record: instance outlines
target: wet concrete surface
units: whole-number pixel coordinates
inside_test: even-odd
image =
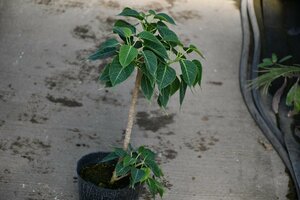
[[[8,1],[0,0],[0,196],[2,200],[48,200],[52,199],[69,200],[77,199],[77,180],[75,170],[77,160],[86,153],[111,150],[113,146],[120,146],[125,126],[133,79],[126,81],[124,85],[107,90],[97,81],[99,74],[107,61],[95,62],[83,61],[101,42],[107,38],[117,14],[126,6],[132,6],[141,10],[153,9],[169,13],[177,20],[178,26],[173,27],[186,44],[192,42],[201,48],[205,56],[202,88],[192,93],[188,92],[184,106],[179,110],[178,98],[171,99],[169,107],[164,111],[160,110],[156,104],[139,97],[136,121],[133,132],[132,145],[146,144],[158,153],[159,160],[166,175],[167,189],[164,200],[215,200],[219,199],[242,200],[265,200],[284,199],[288,189],[288,180],[284,166],[274,150],[266,149],[259,140],[267,143],[247,111],[240,94],[238,84],[238,71],[241,43],[241,33],[238,1],[201,0],[128,1],[104,0],[14,0]],[[146,192],[141,199],[150,199]]]

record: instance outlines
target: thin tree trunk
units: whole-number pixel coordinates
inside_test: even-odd
[[[123,145],[123,149],[126,151],[130,142],[131,134],[134,120],[135,116],[136,105],[139,91],[139,89],[141,82],[142,73],[138,68],[138,71],[136,77],[135,84],[132,96],[131,103],[128,115],[128,121]],[[111,178],[110,183],[111,184],[118,180],[118,178],[116,174],[116,170],[115,169]]]
[[[126,129],[124,141],[123,146],[124,150],[126,150],[127,149],[130,142],[132,129],[134,120],[135,118],[135,113],[137,100],[139,91],[139,86],[140,88],[142,74],[139,68],[136,77],[135,84],[132,96],[131,103],[128,115],[128,121]]]

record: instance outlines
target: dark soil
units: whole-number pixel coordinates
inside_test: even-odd
[[[56,98],[51,95],[48,94],[46,98],[51,102],[56,103],[58,103],[64,106],[71,107],[81,107],[83,104],[79,102],[78,102],[75,100],[68,99],[67,97],[60,98]]]
[[[126,177],[118,181],[113,184],[109,184],[113,171],[115,167],[116,166],[104,163],[97,163],[99,164],[95,164],[89,165],[83,168],[80,172],[80,177],[81,177],[86,181],[90,182],[96,185],[104,188],[113,189],[119,189],[124,188],[129,185],[129,179],[130,178]]]

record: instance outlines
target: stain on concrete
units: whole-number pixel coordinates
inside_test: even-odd
[[[168,136],[173,135],[175,135],[175,132],[171,131],[167,131],[169,132],[159,132],[160,135]]]
[[[150,2],[142,7],[138,8],[138,10],[140,10],[144,12],[148,12],[150,10],[155,10],[153,11],[159,12],[163,11],[165,7],[160,3],[157,1],[153,1],[155,2]]]
[[[12,154],[13,155],[17,155],[27,160],[30,167],[34,172],[41,174],[46,174],[51,173],[54,171],[54,167],[52,167],[52,162],[51,162],[47,160],[47,156],[49,155],[51,150],[51,146],[50,142],[45,142],[36,138],[32,139],[32,138],[18,136],[18,137],[14,139],[4,140],[0,140],[0,150],[8,152]]]
[[[43,116],[39,116],[35,114],[34,113],[31,117],[30,122],[36,124],[41,124],[48,120],[48,118]]]
[[[178,152],[173,149],[166,149],[163,153],[164,156],[168,159],[172,160],[176,158],[178,153]]]
[[[51,96],[53,95],[48,94],[46,97],[49,101],[56,104],[57,103],[63,106],[70,107],[81,107],[83,104],[73,99],[70,99],[66,97],[58,97],[58,98]]]
[[[92,39],[92,41],[96,40],[96,36],[90,25],[80,25],[76,26],[72,31],[72,34],[75,38],[82,39],[87,41],[91,41]]]
[[[0,120],[0,127],[2,127],[5,123],[7,121],[3,120]]]
[[[138,112],[136,116],[137,120],[137,125],[141,128],[145,130],[150,130],[148,131],[156,132],[161,129],[166,127],[170,124],[174,123],[174,118],[175,114],[174,113],[166,115],[161,114],[161,112],[159,111],[151,111],[150,113],[142,111],[143,112]]]
[[[184,22],[188,20],[195,19],[197,19],[198,20],[202,18],[200,14],[199,15],[199,11],[195,10],[185,10],[181,11],[175,12],[170,11],[170,13],[173,17],[175,20],[176,21],[180,22]]]
[[[217,81],[208,81],[207,83],[212,85],[221,86],[223,85],[223,82]]]
[[[53,1],[51,0],[35,0],[34,2],[37,4],[48,5]]]
[[[102,1],[101,4],[102,7],[113,9],[119,9],[121,6],[119,2],[117,1],[110,0],[108,1]]]
[[[204,116],[200,119],[203,121],[208,121],[209,119],[209,117],[208,116]]]
[[[193,139],[189,141],[184,143],[185,146],[189,149],[194,151],[195,152],[199,153],[198,158],[201,158],[203,153],[209,150],[214,146],[215,146],[218,141],[219,143],[219,139],[214,136],[200,136],[202,135],[200,131],[199,132],[198,130],[197,135],[200,135],[196,138],[193,138]]]
[[[10,91],[6,91],[2,90],[2,92],[0,89],[0,102],[3,101],[1,102],[6,102],[13,98],[15,96],[15,92],[11,90]]]

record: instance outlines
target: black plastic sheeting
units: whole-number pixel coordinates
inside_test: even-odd
[[[270,107],[261,94],[259,90],[250,90],[248,87],[248,81],[258,77],[258,65],[263,57],[270,57],[272,53],[276,53],[280,57],[291,55],[295,56],[293,62],[299,63],[300,57],[300,1],[264,0],[241,0],[241,15],[243,34],[243,45],[241,54],[240,69],[240,86],[243,97],[250,113],[266,137],[274,147],[286,166],[294,183],[298,198],[299,200],[300,194],[300,133],[295,127],[299,121],[286,117],[288,110],[283,104],[280,105],[279,126],[271,113]]]

